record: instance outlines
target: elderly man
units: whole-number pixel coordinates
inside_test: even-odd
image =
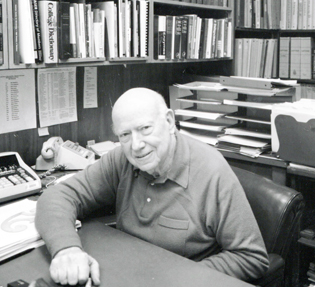
[[[106,206],[115,206],[117,218],[117,228],[130,234],[193,260],[209,267],[244,280],[249,280],[262,276],[267,269],[269,264],[266,250],[259,229],[240,183],[223,157],[215,148],[180,134],[176,129],[173,110],[167,108],[162,96],[151,90],[143,88],[134,88],[126,92],[118,99],[113,108],[112,115],[114,133],[118,136],[121,145],[104,156],[98,161],[64,182],[50,188],[40,197],[37,207],[36,225],[53,257],[50,270],[53,280],[58,283],[74,285],[78,283],[83,284],[90,275],[95,285],[100,284],[99,267],[97,262],[82,250],[80,240],[74,228],[74,223],[77,218],[83,218],[93,211]]]

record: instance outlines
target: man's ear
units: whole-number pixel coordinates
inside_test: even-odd
[[[167,109],[166,114],[166,119],[169,125],[169,129],[171,134],[174,134],[175,132],[176,127],[175,124],[175,118],[174,111],[171,109]]]

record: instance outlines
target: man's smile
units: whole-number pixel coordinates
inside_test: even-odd
[[[135,157],[136,159],[140,159],[140,160],[145,158],[152,154],[152,151],[149,152],[141,155],[136,155]]]

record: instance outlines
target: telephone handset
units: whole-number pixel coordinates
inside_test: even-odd
[[[37,159],[35,169],[38,170],[48,170],[58,165],[64,165],[66,170],[76,170],[83,169],[87,166],[95,162],[95,154],[91,151],[81,146],[77,143],[68,140],[64,142],[61,137],[53,137],[43,143],[41,154]]]
[[[44,145],[43,146],[41,152],[42,157],[47,160],[53,159],[54,157],[58,152],[58,150],[61,144],[64,142],[61,137],[52,137],[42,144]]]

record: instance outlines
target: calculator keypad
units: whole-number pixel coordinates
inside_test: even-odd
[[[2,188],[6,188],[12,186],[17,185],[28,182],[34,181],[35,179],[30,175],[22,168],[15,165],[10,165],[12,166],[4,167],[0,167],[0,189]]]

